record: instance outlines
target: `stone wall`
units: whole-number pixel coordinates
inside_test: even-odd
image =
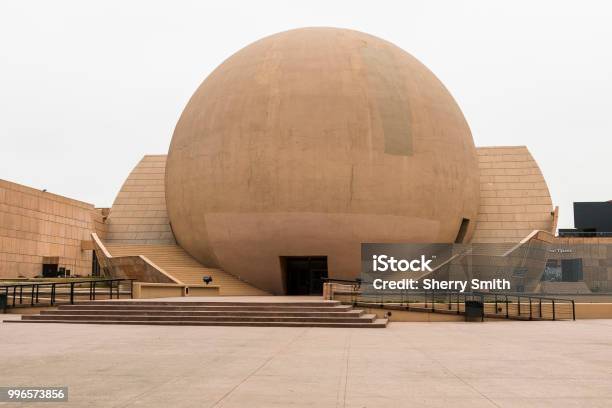
[[[565,259],[582,259],[583,280],[592,292],[612,292],[612,237],[555,237],[553,243],[553,251],[549,256],[550,259],[564,260]]]
[[[91,274],[92,251],[82,249],[82,241],[90,241],[90,235],[96,228],[97,210],[90,204],[3,180],[0,180],[0,278],[33,277],[42,274],[43,257],[59,257],[59,266],[70,270],[72,275],[85,276]]]

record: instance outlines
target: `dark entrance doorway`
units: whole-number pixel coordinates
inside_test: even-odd
[[[42,275],[44,277],[55,278],[59,276],[59,273],[58,264],[43,264]]]
[[[60,273],[59,268],[59,257],[53,256],[43,256],[42,261],[42,277],[58,277]]]
[[[565,259],[561,260],[562,281],[567,282],[577,282],[583,280],[583,276],[582,259],[578,258],[579,259]]]
[[[287,295],[321,295],[323,287],[322,278],[328,277],[327,264],[327,257],[321,256],[311,257],[282,257],[281,261],[284,266]]]

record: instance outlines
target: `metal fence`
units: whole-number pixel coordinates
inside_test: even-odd
[[[133,298],[133,279],[93,279],[64,282],[37,282],[0,284],[0,296],[4,295],[7,307],[19,307],[52,306],[59,304],[73,304],[81,300],[111,299]]]
[[[351,289],[344,293],[346,301],[357,306],[368,307],[380,307],[392,309],[445,313],[466,314],[466,302],[478,302],[482,304],[482,317],[501,318],[523,320],[561,320],[568,319],[575,320],[575,301],[570,299],[540,296],[522,293],[468,292],[437,290],[422,291],[410,290],[382,290],[374,292],[361,290],[369,284],[360,280],[354,281],[331,279],[324,280],[330,283],[337,283]]]

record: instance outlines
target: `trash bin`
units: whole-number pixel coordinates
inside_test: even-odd
[[[473,318],[477,318],[484,322],[484,305],[482,301],[472,300],[465,300],[465,320],[467,321]]]
[[[0,312],[1,310],[4,314],[7,306],[7,295],[3,293],[4,294],[0,294]]]

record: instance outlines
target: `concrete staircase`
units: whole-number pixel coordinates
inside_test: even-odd
[[[59,306],[57,310],[46,310],[37,315],[23,315],[21,320],[6,320],[11,323],[77,323],[106,324],[155,325],[226,326],[300,327],[384,328],[387,324],[388,319],[377,319],[376,314],[366,314],[362,311],[336,301],[283,302],[214,301],[206,302],[195,301],[191,302],[165,301],[98,301]]]
[[[229,273],[219,269],[205,267],[187,253],[179,245],[139,245],[113,244],[107,243],[106,247],[113,257],[132,256],[136,256],[141,255],[145,256],[180,283],[190,285],[199,284],[203,284],[202,278],[206,275],[213,277],[213,285],[219,286],[220,296],[252,296],[268,295],[270,294],[253,286]]]

